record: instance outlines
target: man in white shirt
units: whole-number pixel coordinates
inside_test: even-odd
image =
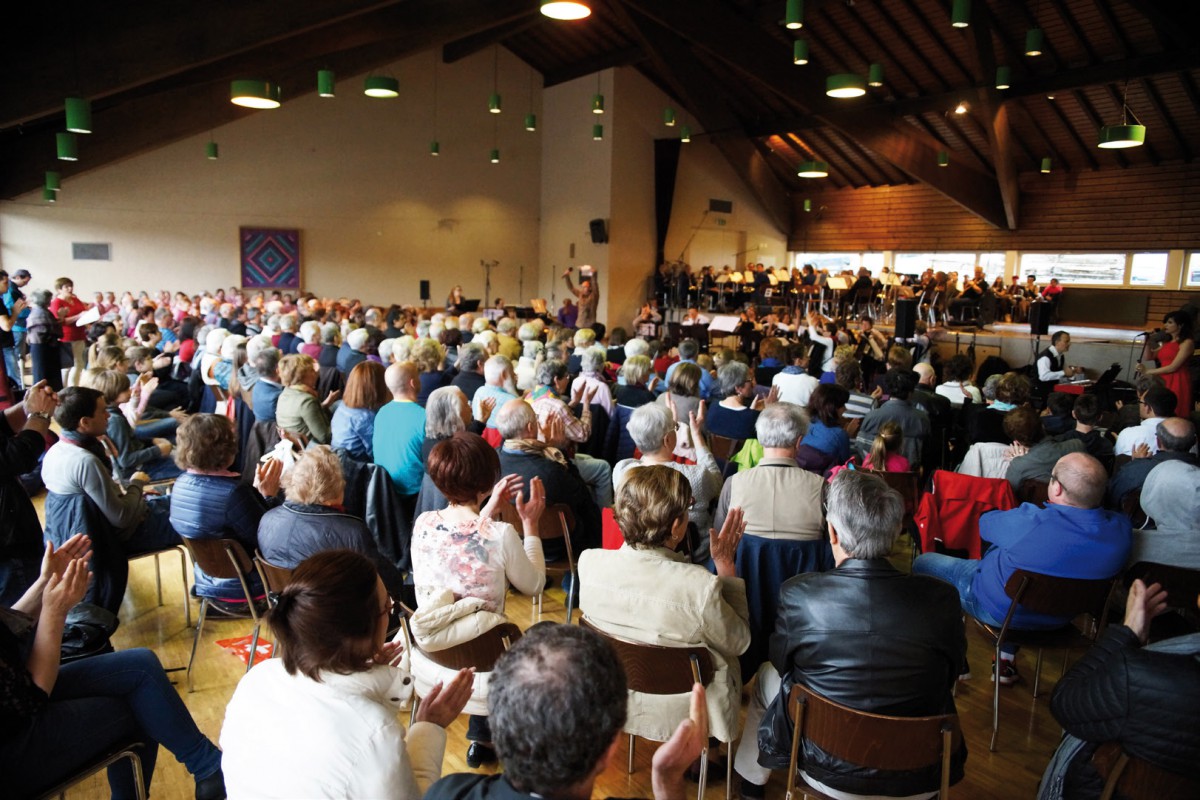
[[[1039,381],[1045,383],[1049,382],[1053,383],[1080,373],[1080,368],[1070,366],[1065,364],[1065,356],[1071,345],[1070,334],[1065,331],[1057,331],[1052,337],[1050,347],[1040,352],[1036,363]]]
[[[1151,455],[1157,452],[1157,444],[1156,431],[1157,425],[1165,419],[1174,415],[1177,399],[1174,392],[1164,387],[1151,387],[1140,400],[1139,412],[1142,420],[1140,425],[1124,429],[1118,436],[1115,448],[1115,456],[1132,456],[1138,445],[1145,445]]]
[[[797,343],[788,346],[788,357],[789,365],[773,377],[772,386],[779,386],[779,400],[803,407],[807,405],[813,391],[819,383],[817,378],[806,373],[807,354],[803,345]]]

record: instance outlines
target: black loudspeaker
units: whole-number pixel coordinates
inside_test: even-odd
[[[895,338],[902,339],[912,338],[915,334],[915,325],[918,314],[918,300],[914,298],[895,300]]]
[[[592,242],[596,244],[608,243],[608,236],[606,227],[606,223],[604,219],[592,219],[589,224]]]
[[[420,280],[419,284],[420,286],[420,299],[423,301],[428,301],[431,299],[430,286],[430,280]]]
[[[1034,302],[1030,304],[1029,318],[1030,322],[1031,334],[1038,335],[1047,335],[1049,331],[1051,312],[1051,303],[1047,302]]]
[[[709,199],[709,211],[719,213],[732,213],[733,207],[732,201],[716,199]]]

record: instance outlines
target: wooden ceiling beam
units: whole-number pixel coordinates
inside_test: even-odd
[[[804,187],[799,184],[800,180],[789,162],[765,140],[750,139],[781,184],[791,191],[802,192]]]
[[[672,30],[784,99],[817,116],[847,137],[855,139],[878,155],[996,227],[1006,227],[1006,220],[996,182],[986,173],[970,169],[943,170],[936,165],[936,153],[940,146],[902,121],[893,118],[881,108],[850,118],[829,112],[840,111],[834,103],[846,103],[826,97],[822,75],[810,70],[796,70],[786,56],[786,47],[749,20],[730,14],[724,6],[711,0],[624,0],[624,5],[636,8],[666,28]]]
[[[941,52],[959,71],[965,80],[971,81],[972,77],[969,71],[959,58],[948,48],[944,45],[943,40],[945,35],[945,31],[935,31],[930,22],[911,0],[900,0],[925,33],[937,46]]]
[[[718,93],[713,91],[715,79],[685,41],[674,31],[641,14],[629,3],[612,0],[609,9],[624,23],[656,69],[673,88],[673,94],[694,114],[714,144],[758,200],[781,233],[790,235],[793,225],[793,207],[785,187],[773,176],[771,167],[749,138],[745,136],[743,126]]]
[[[645,61],[647,57],[643,49],[639,45],[611,51],[592,57],[580,60],[560,69],[548,71],[544,74],[544,88],[549,88],[588,75],[611,68],[634,65]]]
[[[978,62],[979,80],[983,85],[977,91],[977,106],[971,112],[985,132],[991,154],[991,165],[997,179],[1009,230],[1017,230],[1020,202],[1020,188],[1013,150],[1013,136],[1009,120],[1009,114],[1003,95],[994,86],[994,80],[988,81],[996,74],[996,63],[993,45],[993,22],[987,4],[977,4],[973,8],[970,31],[975,46],[971,50]]]
[[[455,40],[442,46],[442,59],[444,63],[450,64],[464,59],[493,45],[501,43],[509,37],[525,31],[547,19],[535,9],[525,15],[512,19],[487,29]]]
[[[1080,136],[1074,125],[1067,118],[1057,101],[1046,99],[1046,103],[1054,116],[1076,146],[1092,170],[1099,170],[1099,163],[1092,151]]]
[[[811,131],[810,136],[817,133],[822,145],[822,149],[827,149],[835,154],[846,166],[848,170],[854,172],[858,177],[861,183],[865,185],[877,185],[877,181],[867,174],[857,161],[853,158],[840,147],[831,135],[824,131]],[[864,161],[869,164],[869,160]]]
[[[1194,46],[1197,40],[1197,32],[1193,16],[1194,10],[1191,3],[1183,3],[1174,0],[1123,0],[1127,5],[1145,17],[1156,31],[1164,47],[1179,46],[1187,47]]]
[[[887,70],[897,69],[906,81],[914,87],[918,87],[922,84],[909,72],[903,61],[897,58],[892,50],[886,43],[875,31],[873,27],[865,23],[860,14],[856,11],[857,5],[846,8],[849,16],[859,28],[872,42],[877,49],[884,57],[883,63],[887,65]],[[898,37],[898,40],[903,41],[905,37]]]
[[[1051,5],[1059,15],[1087,56],[1090,63],[1096,63],[1100,59],[1094,47],[1079,25],[1074,15],[1069,12],[1062,0],[1050,0]]]
[[[1110,0],[1093,0],[1093,4],[1111,38],[1118,49],[1122,58],[1127,58],[1134,50],[1122,27],[1117,22],[1110,6]]]
[[[875,8],[887,26],[889,35],[897,41],[904,43],[907,48],[922,65],[932,78],[940,84],[943,91],[948,90],[951,85],[943,71],[936,68],[923,50],[912,43],[911,37],[904,35],[898,23],[888,10],[886,4],[880,2]]]

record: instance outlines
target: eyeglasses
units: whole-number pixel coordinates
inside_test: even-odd
[[[1061,482],[1055,473],[1052,472],[1050,475],[1050,482],[1057,482],[1061,483]]]

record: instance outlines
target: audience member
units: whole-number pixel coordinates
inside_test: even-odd
[[[251,361],[259,377],[252,390],[253,411],[256,421],[272,423],[276,421],[276,410],[278,399],[283,390],[278,371],[282,353],[275,347],[263,347]]]
[[[721,399],[710,406],[706,415],[706,428],[709,433],[735,440],[754,439],[755,424],[768,399],[773,402],[779,391],[773,387],[768,398],[755,396],[755,378],[749,367],[737,360],[722,366],[718,371],[718,387],[715,394]]]
[[[1200,466],[1200,460],[1192,452],[1196,446],[1196,429],[1191,420],[1175,417],[1167,417],[1156,426],[1156,449],[1153,453],[1145,443],[1135,446],[1132,459],[1118,469],[1108,483],[1108,504],[1110,508],[1121,509],[1123,502],[1129,494],[1140,491],[1151,471],[1161,464],[1170,461],[1176,461],[1193,466]]]
[[[1177,460],[1171,460],[1154,468],[1145,480],[1140,499],[1141,508],[1155,524],[1151,528],[1133,530],[1133,546],[1129,561],[1130,565],[1143,561],[1173,565],[1193,569],[1200,569],[1200,528],[1196,522],[1200,517],[1200,467]]]
[[[415,498],[420,489],[423,466],[421,458],[421,446],[425,436],[425,411],[416,401],[419,390],[418,367],[410,361],[390,365],[385,372],[385,381],[393,399],[376,413],[371,449],[375,462],[387,471],[398,494],[404,497]]]
[[[1173,416],[1177,401],[1175,393],[1166,387],[1152,386],[1139,400],[1140,425],[1126,428],[1118,434],[1115,450],[1115,456],[1132,456],[1139,445],[1144,445],[1152,456],[1157,450],[1157,428],[1160,423],[1169,417]]]
[[[346,450],[351,457],[366,462],[373,461],[374,424],[377,412],[391,401],[391,395],[385,380],[385,369],[382,364],[372,361],[364,361],[351,370],[341,402],[333,414],[331,422],[331,448]]]
[[[527,400],[537,417],[537,437],[549,445],[562,451],[590,440],[592,431],[592,403],[596,390],[594,386],[581,386],[571,394],[569,404],[562,399],[571,379],[563,362],[551,358],[539,365],[536,375],[536,388],[528,394]],[[611,507],[613,499],[611,469],[607,462],[577,451],[572,460],[598,506],[602,508]],[[581,409],[577,418],[571,409],[577,406]]]
[[[903,436],[902,454],[912,465],[921,463],[922,450],[931,432],[929,417],[926,413],[915,408],[909,400],[916,385],[916,375],[910,370],[891,370],[885,374],[884,391],[890,398],[878,408],[866,415],[859,429],[856,441],[860,450],[868,453],[885,422],[894,422],[901,429]]]
[[[1061,457],[1072,452],[1085,452],[1082,440],[1074,437],[1046,437],[1044,427],[1037,413],[1030,406],[1021,406],[1006,413],[1003,420],[1005,435],[1013,442],[1008,451],[1013,456],[1004,475],[1016,492],[1025,480],[1047,482],[1054,467]]]
[[[632,408],[637,408],[657,400],[654,389],[658,382],[657,376],[653,376],[652,363],[647,355],[637,355],[625,359],[619,371],[620,381],[612,390],[613,398],[616,404]],[[661,396],[665,398],[669,396],[669,391]]]
[[[904,438],[900,425],[892,420],[881,425],[870,448],[863,461],[863,469],[890,472],[910,472],[910,461],[901,454]]]
[[[1074,423],[1073,429],[1066,431],[1063,436],[1080,440],[1089,454],[1097,458],[1110,472],[1114,457],[1114,445],[1112,439],[1097,427],[1101,419],[1099,399],[1093,394],[1082,394],[1077,397],[1072,406],[1071,413]]]
[[[331,440],[330,417],[329,406],[338,399],[339,392],[334,392],[322,401],[316,395],[318,372],[317,363],[309,356],[293,354],[284,356],[279,363],[278,371],[283,389],[276,402],[276,421],[279,428],[302,437],[305,443],[329,444]]]
[[[788,344],[787,353],[788,364],[772,378],[772,386],[779,386],[779,399],[802,407],[807,405],[812,394],[818,385],[818,379],[807,372],[808,354],[806,347],[801,343]]]
[[[457,372],[451,383],[463,391],[469,402],[473,401],[475,393],[485,384],[484,369],[484,363],[487,359],[486,350],[480,345],[473,343],[469,343],[460,346],[458,359],[456,364]]]
[[[694,339],[684,337],[677,346],[679,360],[671,365],[666,371],[664,378],[669,388],[674,372],[683,364],[695,364],[700,351],[698,342]],[[716,387],[716,382],[707,371],[702,370],[699,377],[698,394],[701,399],[710,399],[713,391]]]
[[[46,381],[41,381],[26,391],[23,401],[0,412],[0,497],[4,498],[6,513],[0,523],[0,607],[14,604],[34,581],[39,573],[43,550],[42,530],[37,511],[20,480],[20,476],[36,470],[47,443],[51,417],[58,405],[58,398]]]
[[[936,389],[936,393],[948,399],[953,406],[957,407],[962,405],[965,399],[969,399],[973,402],[979,404],[983,402],[980,390],[969,382],[975,367],[967,356],[957,353],[944,364],[942,373],[943,381]]]
[[[517,398],[511,362],[502,355],[494,355],[485,361],[484,368],[485,385],[478,388],[472,399],[473,416],[480,418],[484,400],[491,400],[495,409],[501,408],[508,402]],[[496,429],[496,419],[493,414],[489,419],[488,428]]]

